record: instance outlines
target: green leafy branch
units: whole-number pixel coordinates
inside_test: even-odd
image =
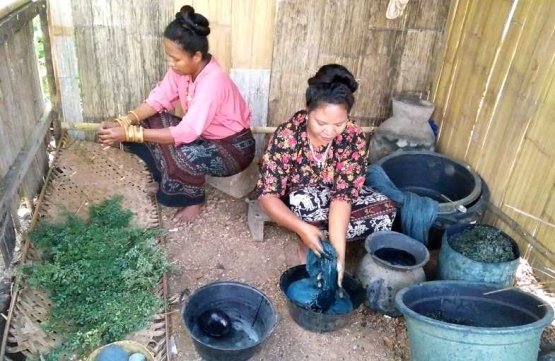
[[[129,225],[133,213],[121,208],[121,197],[115,197],[98,205],[90,207],[88,222],[72,214],[67,214],[67,219],[63,224],[42,223],[31,236],[41,253],[43,260],[32,265],[23,266],[21,270],[29,286],[46,290],[53,304],[47,323],[43,325],[46,332],[56,332],[65,341],[47,356],[47,360],[68,360],[85,355],[100,345],[122,339],[126,334],[146,327],[153,321],[153,315],[164,307],[164,302],[155,292],[160,279],[170,267],[163,247],[155,245],[162,232],[157,229],[143,229]]]

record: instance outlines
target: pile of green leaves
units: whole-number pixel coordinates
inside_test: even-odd
[[[47,356],[47,360],[68,360],[85,355],[102,344],[120,340],[128,333],[147,327],[152,322],[153,316],[164,307],[164,302],[156,293],[156,287],[164,272],[170,268],[163,248],[155,245],[162,232],[154,229],[143,229],[129,225],[133,213],[121,208],[121,197],[115,197],[98,205],[90,207],[88,222],[70,213],[63,224],[42,223],[30,237],[36,243],[43,257],[42,261],[21,269],[30,286],[46,290],[53,305],[47,322],[44,326],[46,332],[57,332],[65,341]]]
[[[466,230],[449,241],[449,245],[456,251],[473,260],[478,262],[491,263],[506,262],[514,260],[516,257],[511,243],[503,234],[500,229],[492,228],[479,225]]]

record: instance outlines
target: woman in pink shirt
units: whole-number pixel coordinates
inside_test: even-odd
[[[113,122],[103,122],[99,134],[100,143],[114,145],[123,142],[129,149],[145,161],[158,184],[157,199],[163,205],[182,208],[174,218],[179,221],[190,221],[201,212],[205,201],[204,187],[205,175],[222,176],[231,176],[245,169],[253,160],[255,148],[250,128],[251,112],[232,80],[208,51],[209,22],[204,16],[197,14],[191,6],[184,6],[165,30],[163,43],[170,68],[162,80],[143,103],[123,117],[118,118]],[[173,110],[179,100],[186,115],[182,118],[175,117],[166,111]]]

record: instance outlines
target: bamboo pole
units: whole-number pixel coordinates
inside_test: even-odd
[[[68,130],[91,131],[97,131],[100,124],[98,123],[73,123],[61,122],[62,129]],[[259,126],[250,127],[253,134],[273,134],[277,127]],[[363,133],[373,133],[375,127],[362,127]]]

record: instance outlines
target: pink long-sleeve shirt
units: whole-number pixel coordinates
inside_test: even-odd
[[[150,93],[145,102],[159,112],[166,110],[173,110],[179,99],[185,114],[178,126],[168,127],[174,139],[175,145],[189,143],[199,138],[212,139],[221,139],[233,135],[250,126],[251,120],[251,113],[249,108],[237,87],[226,72],[222,69],[214,57],[210,61],[198,75],[194,82],[190,75],[180,75],[170,68],[161,82]]]

